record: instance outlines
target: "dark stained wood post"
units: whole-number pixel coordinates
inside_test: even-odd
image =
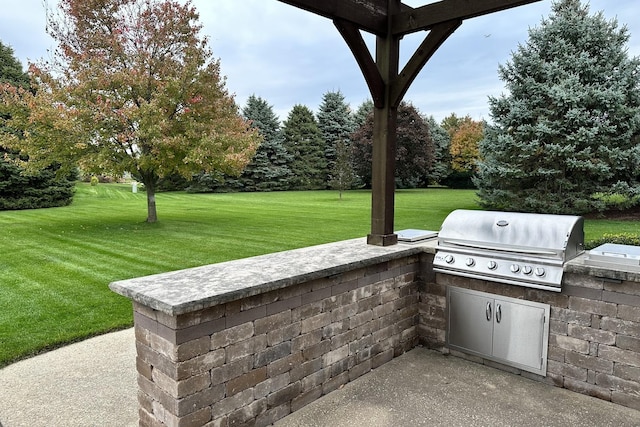
[[[395,186],[395,164],[397,136],[397,122],[398,108],[391,96],[392,84],[398,76],[399,60],[400,37],[392,35],[390,31],[384,36],[378,36],[376,40],[376,62],[384,87],[384,96],[382,102],[374,105],[373,151],[372,156],[372,183],[371,232],[366,239],[369,244],[383,246],[393,245],[397,243],[397,236],[394,232]],[[400,10],[400,0],[389,0],[389,17]]]

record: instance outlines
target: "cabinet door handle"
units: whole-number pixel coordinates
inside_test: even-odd
[[[496,308],[496,322],[499,323],[501,322],[501,306],[499,303]]]
[[[486,317],[487,321],[491,321],[492,315],[491,302],[488,302],[486,306]]]

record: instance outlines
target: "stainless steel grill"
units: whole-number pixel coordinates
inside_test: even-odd
[[[584,233],[583,228],[583,218],[578,216],[485,211],[455,210],[445,220],[438,235],[438,243],[434,263],[434,271],[443,273],[555,291],[561,290],[564,263],[583,252]]]

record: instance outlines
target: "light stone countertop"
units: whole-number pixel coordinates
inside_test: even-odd
[[[368,245],[365,238],[355,239],[275,253],[154,275],[114,282],[109,285],[110,289],[141,304],[173,316],[248,297],[356,269],[420,253],[434,253],[437,239],[433,238],[419,243],[402,243],[385,247]]]

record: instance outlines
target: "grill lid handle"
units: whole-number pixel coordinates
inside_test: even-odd
[[[498,251],[503,252],[507,252],[523,254],[538,255],[549,255],[554,256],[558,253],[551,251],[539,250],[535,249],[531,249],[505,248],[504,246],[483,244],[481,245],[463,242],[452,242],[450,241],[446,243],[456,246],[475,249],[482,249]]]

